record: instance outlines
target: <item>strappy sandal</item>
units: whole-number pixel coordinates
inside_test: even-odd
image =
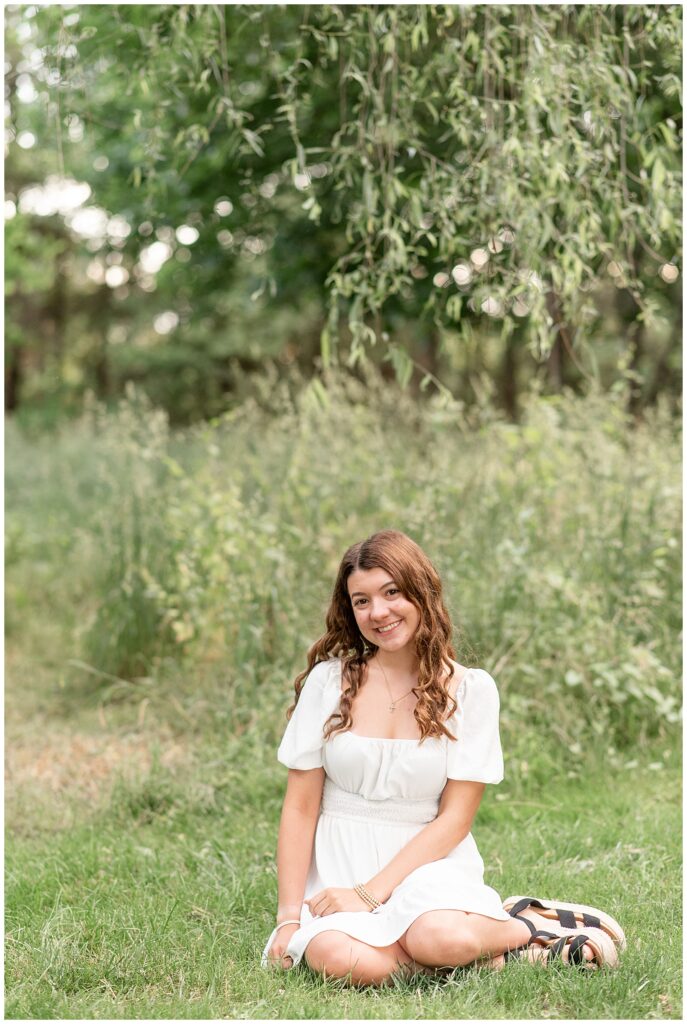
[[[540,912],[541,916],[557,922],[565,929],[576,930],[583,928],[599,929],[610,937],[619,952],[626,948],[625,934],[617,921],[609,915],[597,909],[582,905],[549,900],[540,900],[529,897],[513,896],[504,901],[503,906],[510,916],[525,920],[519,916],[523,910],[530,906]]]
[[[501,956],[491,958],[487,965],[494,969],[500,969],[508,962],[514,960],[525,960],[545,966],[557,961],[565,965],[580,966],[589,970],[596,970],[604,966],[615,967],[618,962],[618,956],[615,946],[608,936],[601,929],[590,928],[583,931],[574,931],[561,935],[537,929],[532,922],[525,918],[517,917],[530,928],[531,935],[527,943],[507,951]],[[532,945],[542,946],[545,951],[539,957],[532,957]],[[588,943],[593,953],[593,958],[589,961],[584,955],[583,948]],[[563,952],[567,947],[568,953],[567,958],[563,956]]]
[[[615,946],[606,933],[597,928],[589,928],[584,931],[561,936],[557,936],[541,931],[534,934],[526,945],[506,952],[503,956],[504,964],[510,960],[521,959],[547,966],[555,962],[568,966],[579,966],[587,970],[597,970],[603,967],[615,967],[618,963],[618,954]],[[593,953],[593,958],[589,960],[584,956],[583,948],[587,944]],[[542,947],[542,955],[532,957],[532,947],[536,945]],[[567,957],[562,956],[567,948]]]

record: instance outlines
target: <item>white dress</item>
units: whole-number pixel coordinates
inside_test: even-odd
[[[503,762],[498,728],[499,698],[493,678],[483,669],[468,669],[455,695],[459,706],[446,724],[456,740],[441,736],[424,740],[368,738],[346,730],[323,740],[323,725],[338,706],[341,690],[341,659],[318,663],[308,675],[278,751],[278,760],[287,767],[304,770],[325,767],[325,783],[304,896],[305,900],[325,887],[349,887],[366,882],[386,866],[401,849],[437,815],[439,800],[447,779],[497,784],[503,777]],[[453,909],[509,921],[497,892],[483,883],[484,864],[471,833],[445,857],[420,866],[404,878],[383,905],[373,911],[339,912],[315,918],[303,903],[299,928],[290,939],[286,953],[298,965],[310,940],[321,931],[337,930],[378,948],[394,944],[415,919],[427,911]],[[276,929],[269,938],[261,959],[264,966]]]

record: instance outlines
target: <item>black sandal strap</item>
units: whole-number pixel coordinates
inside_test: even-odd
[[[530,943],[536,940],[544,939],[544,942],[541,944],[547,944],[550,940],[554,940],[560,937],[555,933],[541,930],[539,931],[535,931],[531,937]]]
[[[572,930],[576,930],[578,927],[578,921],[573,911],[560,908],[554,908],[554,912],[556,913],[558,920],[562,927]],[[592,926],[586,922],[587,926]]]
[[[541,909],[546,909],[541,902],[533,898],[528,897],[524,897],[515,904],[508,912],[510,916],[517,917],[521,912],[523,910],[531,906]]]
[[[515,919],[520,921],[526,925],[530,931],[530,940],[537,932],[536,926],[532,922],[525,918],[517,915],[513,915]]]
[[[558,938],[555,934],[548,932],[536,930],[535,926],[525,918],[517,918],[525,923],[529,927],[531,934],[527,942],[517,947],[507,950],[503,955],[505,964],[510,960],[521,959],[527,949],[536,941],[540,944],[546,945],[552,940]]]
[[[535,937],[555,938],[559,937],[554,933],[537,930],[536,926],[528,919],[515,914],[514,919],[520,921],[526,925],[530,931],[530,943]]]
[[[562,927],[574,930],[579,927],[579,920],[573,911],[564,908],[546,907],[539,900],[529,897],[524,897],[511,907],[508,912],[510,916],[518,918],[523,910],[531,907],[549,911],[555,914]],[[601,921],[595,914],[582,913],[582,927],[602,928]]]
[[[569,950],[569,962],[579,966],[584,966],[587,962],[583,952],[583,948],[588,939],[587,934],[579,934],[571,938]]]
[[[558,938],[548,946],[549,952],[548,959],[551,961],[557,959],[562,961],[562,952],[568,943],[569,939],[569,936],[563,936]]]

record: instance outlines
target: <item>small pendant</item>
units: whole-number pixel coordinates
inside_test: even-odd
[[[393,704],[389,706],[389,710],[392,714],[395,710],[395,708]]]

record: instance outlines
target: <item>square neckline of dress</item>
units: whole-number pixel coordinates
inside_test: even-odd
[[[369,736],[355,732],[350,729],[338,735],[350,735],[360,739],[372,740],[378,742],[387,742],[420,743],[422,737],[383,737]],[[467,667],[456,689],[456,693],[453,699],[456,699],[459,691],[469,673],[475,670],[473,667]],[[427,739],[442,739],[443,737],[432,736]],[[341,663],[339,658],[339,672],[341,669]]]

